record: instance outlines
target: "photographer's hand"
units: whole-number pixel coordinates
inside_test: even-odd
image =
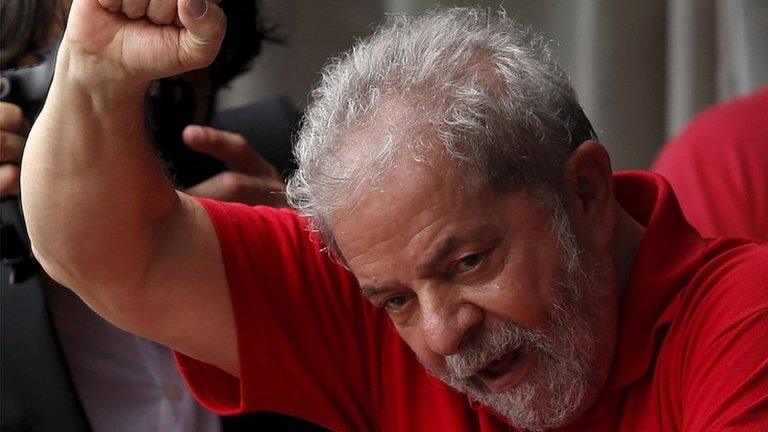
[[[145,126],[144,98],[149,81],[208,65],[214,59],[226,29],[222,10],[210,0],[74,0],[63,40],[60,46],[53,82],[44,107],[30,133],[22,163],[21,178],[22,203],[33,250],[46,272],[56,281],[76,292],[90,307],[120,328],[174,348],[183,353],[237,375],[239,362],[231,302],[218,240],[210,219],[201,204],[185,194],[176,191],[157,160]],[[177,15],[180,26],[167,21]]]
[[[18,106],[4,102],[0,102],[0,197],[13,196],[18,196],[20,192],[20,165],[28,131],[28,125],[21,110]]]
[[[276,207],[286,206],[284,186],[276,169],[253,149],[242,135],[203,126],[188,126],[183,133],[184,142],[192,149],[209,155],[222,161],[230,170],[216,175],[184,191],[191,195],[223,201],[237,202],[253,205],[266,205]]]

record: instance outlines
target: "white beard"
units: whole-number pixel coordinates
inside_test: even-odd
[[[560,242],[562,276],[554,290],[553,308],[547,332],[522,328],[510,321],[487,322],[485,327],[468,336],[458,353],[445,358],[447,368],[443,371],[429,371],[452,387],[468,395],[481,404],[491,408],[509,420],[512,425],[531,430],[541,430],[563,426],[581,415],[592,402],[607,374],[607,363],[598,344],[600,338],[593,323],[605,314],[599,312],[605,301],[605,288],[600,286],[584,271],[581,253],[573,235],[563,208],[560,216],[556,210],[554,230]],[[473,372],[485,365],[492,359],[517,347],[522,347],[522,353],[534,360],[531,372],[515,387],[500,393],[491,392]]]

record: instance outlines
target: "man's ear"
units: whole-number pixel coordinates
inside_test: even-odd
[[[613,191],[613,174],[610,158],[604,147],[598,141],[590,140],[584,142],[572,152],[564,167],[563,189],[567,207],[577,234],[581,239],[590,242],[596,246],[607,246],[613,235],[616,215],[615,208],[615,199]]]

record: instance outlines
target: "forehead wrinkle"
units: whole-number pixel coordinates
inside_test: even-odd
[[[386,248],[389,243],[396,240],[398,237],[388,236],[371,244],[367,244],[366,240],[370,240],[371,236],[371,231],[375,232],[377,230],[374,227],[367,235],[359,236],[349,241],[346,249],[355,249],[361,244],[362,251],[358,253],[345,253],[345,256],[349,257],[348,261],[350,265],[356,264],[357,269],[354,273],[360,273],[367,265],[374,264],[382,261],[383,254],[377,253],[377,249]],[[377,229],[381,230],[385,227],[380,227]],[[359,263],[362,258],[363,262]]]
[[[466,220],[446,219],[451,217],[454,209],[472,207],[466,200],[473,198],[464,194],[449,194],[441,193],[429,194],[426,198],[421,194],[411,195],[408,191],[437,188],[439,191],[445,187],[440,174],[436,170],[421,166],[414,162],[409,168],[403,167],[394,177],[390,183],[370,190],[354,209],[348,209],[342,219],[361,218],[373,223],[379,218],[385,221],[351,238],[347,237],[353,232],[338,232],[346,241],[339,245],[356,273],[364,273],[363,269],[369,264],[379,262],[390,257],[377,254],[377,250],[388,249],[400,251],[406,255],[396,254],[393,259],[405,259],[410,263],[419,263],[417,274],[436,262],[435,254],[441,258],[462,242],[468,242],[483,237],[487,237],[488,225],[493,216],[474,222],[469,227]],[[444,249],[432,254],[429,260],[422,259],[423,255],[437,248]],[[406,220],[402,220],[401,214],[413,214]],[[374,208],[384,210],[373,214],[369,212]],[[450,244],[443,244],[446,240],[440,239],[450,236]],[[386,207],[377,206],[377,202],[387,202]],[[418,212],[414,214],[408,210],[418,208]],[[468,192],[463,186],[458,189]],[[440,247],[433,246],[440,241]],[[354,249],[363,250],[355,253]],[[462,223],[464,227],[456,227]]]
[[[403,285],[402,278],[409,279],[412,275],[408,263],[417,262],[425,247],[417,247],[423,235],[429,235],[424,241],[430,241],[443,230],[432,233],[430,228],[436,225],[441,226],[447,216],[446,212],[434,209],[444,203],[437,199],[423,200],[414,198],[391,206],[387,206],[383,213],[377,213],[371,217],[365,215],[347,214],[346,218],[362,218],[370,222],[377,217],[388,221],[351,238],[347,238],[344,245],[338,245],[349,259],[348,262],[357,276],[366,297]],[[390,191],[394,193],[401,189],[401,185],[392,183],[391,187],[376,191],[376,195],[368,195],[365,201],[369,199],[384,202],[381,196]],[[418,205],[420,210],[406,221],[397,221],[397,215],[405,213],[401,207]],[[380,274],[383,268],[388,269],[390,264],[396,273],[388,274]],[[408,274],[396,274],[397,270],[407,269]],[[371,209],[376,206],[363,205],[363,208]],[[377,284],[377,279],[390,281]],[[384,254],[388,250],[396,251],[394,253]],[[373,280],[370,282],[363,282],[364,279]],[[395,217],[388,217],[391,212]],[[346,230],[345,234],[353,234]]]
[[[377,295],[387,292],[392,291],[397,286],[393,284],[381,284],[371,283],[369,284],[361,284],[361,290],[364,296],[369,299]]]
[[[450,161],[440,157],[439,167],[425,164],[404,156],[400,153],[387,178],[391,181],[374,184],[368,183],[359,201],[338,210],[332,216],[332,227],[336,232],[337,246],[347,259],[349,266],[358,276],[362,286],[365,279],[371,282],[366,285],[374,288],[400,286],[405,286],[407,280],[419,277],[422,270],[433,262],[425,263],[423,256],[429,251],[443,249],[436,253],[443,256],[462,242],[475,240],[488,230],[489,219],[495,219],[493,215],[484,216],[475,210],[468,215],[460,209],[468,211],[478,203],[479,191],[446,172]],[[451,235],[450,245],[432,246]],[[379,293],[379,289],[368,289],[367,293]],[[467,216],[473,221],[471,225],[466,221]]]
[[[447,256],[454,252],[465,240],[456,236],[450,236],[446,239],[441,241],[435,251],[427,256],[425,260],[417,266],[417,275],[424,276],[432,272],[432,269],[437,266],[438,263]]]
[[[417,268],[417,274],[423,276],[429,274],[439,263],[442,260],[453,253],[465,244],[473,242],[490,240],[489,231],[492,231],[492,226],[489,222],[484,220],[478,225],[471,227],[456,234],[452,234],[443,239],[439,240],[437,247],[431,248],[434,252],[427,251],[428,256]]]

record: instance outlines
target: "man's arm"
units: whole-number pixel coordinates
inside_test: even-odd
[[[52,278],[76,291],[93,309],[117,325],[237,375],[238,367],[235,331],[225,274],[216,234],[203,208],[194,200],[175,191],[156,160],[144,126],[143,100],[147,85],[154,79],[209,65],[218,50],[225,29],[223,13],[216,5],[193,1],[179,0],[178,14],[183,27],[173,26],[173,17],[141,0],[75,0],[59,54],[56,72],[48,100],[29,137],[22,166],[22,200],[35,255]]]

